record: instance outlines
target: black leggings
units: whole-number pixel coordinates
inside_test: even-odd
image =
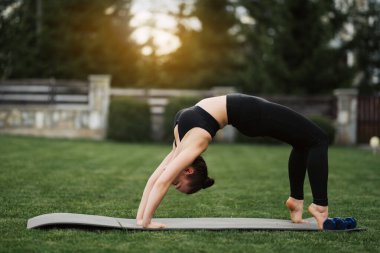
[[[303,188],[306,171],[307,169],[313,197],[313,203],[323,206],[328,206],[327,188],[328,174],[328,138],[322,129],[306,118],[292,110],[286,107],[257,97],[240,94],[232,94],[227,96],[227,111],[229,124],[231,124],[244,134],[251,137],[260,136],[269,136],[292,145],[293,148],[290,154],[288,166],[290,185],[290,196],[301,201],[304,197]]]

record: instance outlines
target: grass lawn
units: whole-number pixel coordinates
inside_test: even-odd
[[[27,219],[41,214],[55,212],[69,212],[131,218],[135,217],[142,192],[148,177],[169,150],[169,145],[125,144],[108,142],[56,140],[40,138],[15,137],[0,135],[0,252],[7,252],[278,252],[380,252],[380,156],[361,149],[332,147],[329,151],[330,161],[329,192],[330,216],[355,216],[360,226],[368,227],[367,232],[351,233],[309,232],[192,231],[134,232],[115,230],[95,231],[68,229],[26,230]],[[215,186],[194,195],[185,195],[171,189],[156,213],[156,217],[255,217],[288,219],[288,213],[283,204],[288,196],[289,189],[287,171],[287,161],[290,150],[288,146],[241,145],[222,145],[212,144],[204,155],[209,167],[209,175],[217,180]],[[305,203],[307,207],[311,200],[309,183],[305,180]]]

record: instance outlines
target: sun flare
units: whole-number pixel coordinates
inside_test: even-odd
[[[161,13],[153,13],[146,10],[136,12],[130,23],[130,25],[136,29],[132,34],[132,38],[139,44],[143,46],[141,52],[141,53],[145,55],[151,55],[154,51],[156,55],[163,55],[168,54],[176,50],[180,45],[180,40],[175,34],[177,23],[174,17]]]
[[[141,53],[145,55],[149,55],[155,51],[156,55],[163,55],[168,54],[176,50],[180,45],[180,41],[178,37],[171,33],[167,31],[156,28],[145,26],[138,27],[132,35],[132,37],[138,44],[143,45]],[[148,44],[148,40],[152,40],[152,42]]]

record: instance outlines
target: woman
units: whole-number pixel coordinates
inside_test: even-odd
[[[328,144],[328,139],[325,133],[316,125],[299,114],[286,107],[273,103],[261,98],[242,94],[231,94],[227,95],[203,99],[194,106],[179,111],[175,117],[173,146],[172,150],[153,173],[146,184],[136,218],[137,224],[147,228],[163,228],[164,224],[152,222],[153,215],[171,185],[181,192],[190,194],[212,185],[215,181],[207,176],[207,166],[200,156],[206,149],[218,130],[229,124],[235,127],[243,134],[251,137],[260,136],[269,136],[289,144],[293,147],[289,159],[288,168],[290,184],[290,196],[285,203],[290,212],[290,218],[295,223],[302,223],[303,203],[303,184],[307,168],[314,202],[308,207],[308,211],[314,216],[320,229],[324,228],[322,223],[328,218],[328,200],[327,196],[328,162],[327,158]]]

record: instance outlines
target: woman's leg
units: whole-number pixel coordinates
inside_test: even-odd
[[[323,218],[326,213],[327,207],[327,175],[328,171],[327,156],[327,138],[323,131],[315,124],[303,116],[287,107],[277,104],[269,102],[260,98],[245,95],[227,97],[227,107],[229,123],[236,127],[239,131],[248,136],[267,136],[272,137],[292,145],[295,149],[290,158],[290,162],[289,174],[291,186],[291,196],[294,195],[297,199],[303,197],[303,182],[305,174],[305,169],[307,166],[312,191],[314,204],[308,209],[317,220],[319,226],[323,225]],[[303,207],[303,201],[290,197],[293,203],[295,203],[298,210]],[[305,160],[305,155],[299,152],[300,149],[308,151],[306,162],[306,166],[304,166]]]
[[[323,223],[328,217],[328,202],[327,193],[328,171],[328,139],[324,132],[314,130],[313,140],[308,148],[298,148],[294,147],[289,158],[289,175],[291,194],[286,204],[290,211],[291,220],[294,222],[302,222],[303,201],[303,186],[306,168],[307,168],[309,179],[313,197],[313,203],[308,207],[309,212],[313,215],[317,222],[319,228],[323,229]]]
[[[328,218],[328,202],[327,193],[328,171],[328,140],[327,136],[323,134],[319,138],[316,143],[310,149],[308,158],[307,163],[309,180],[313,196],[313,203],[309,206],[308,211],[313,215],[317,222],[319,229],[323,229],[323,225],[324,221]]]
[[[307,161],[308,174],[312,192],[313,198],[313,203],[317,205],[324,206],[328,206],[327,190],[328,174],[328,140],[326,136],[322,135],[314,145],[309,149],[309,153]]]
[[[305,168],[307,168],[311,188],[313,196],[313,203],[308,209],[316,219],[320,228],[322,227],[324,221],[327,217],[327,209],[328,201],[327,194],[328,164],[327,159],[328,139],[325,133],[319,127],[303,116],[288,108],[274,103],[262,103],[262,107],[261,129],[263,134],[283,141],[293,146],[294,148],[289,159],[289,176],[291,187],[291,198],[295,200],[303,198],[303,184],[305,173]],[[297,204],[298,210],[303,205],[302,201],[290,201]],[[305,152],[300,150],[307,150],[307,157]],[[306,167],[305,164],[305,157],[306,159]]]
[[[309,179],[313,197],[313,203],[317,205],[324,206],[328,205],[327,191],[328,173],[328,138],[321,132],[310,148],[301,148],[293,147],[289,159],[288,172],[289,170],[290,192],[290,196],[295,199],[303,200],[304,196],[303,192],[304,180],[307,168]]]
[[[294,146],[289,157],[288,167],[288,171],[290,186],[290,196],[295,199],[302,200],[304,199],[304,194],[303,190],[306,171],[307,166],[308,154],[309,153],[308,149],[296,148]]]
[[[308,154],[308,150],[300,148],[293,147],[293,148],[289,157],[288,168],[289,179],[290,185],[290,196],[286,202],[286,205],[290,212],[290,217],[293,222],[298,223],[303,222],[302,218],[304,193],[303,194],[304,178],[305,178]]]

